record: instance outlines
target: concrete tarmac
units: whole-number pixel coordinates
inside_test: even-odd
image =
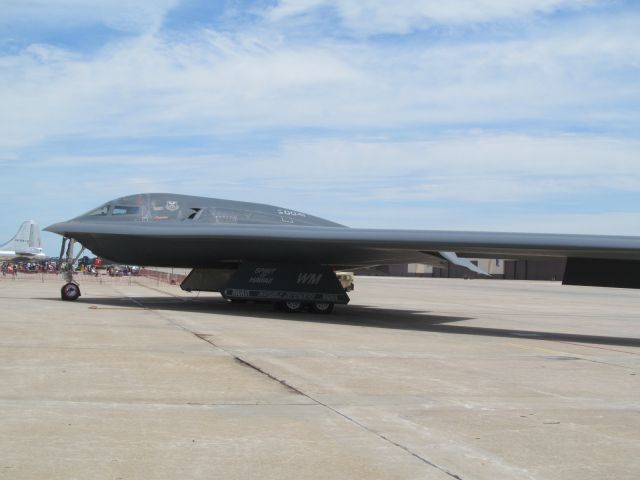
[[[357,278],[351,304],[328,315],[275,313],[268,305],[232,305],[213,294],[188,294],[173,286],[146,279],[79,277],[83,295],[76,303],[59,301],[60,279],[53,276],[0,277],[0,479],[331,479],[639,479],[640,467],[640,291],[582,287],[564,287],[556,283],[442,279]]]

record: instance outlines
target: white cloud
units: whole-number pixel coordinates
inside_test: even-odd
[[[286,144],[279,154],[262,158],[246,165],[248,184],[257,183],[270,190],[286,190],[287,195],[328,195],[353,205],[416,204],[448,203],[452,205],[507,204],[525,204],[530,202],[548,206],[558,200],[571,203],[586,202],[585,208],[598,204],[597,195],[621,194],[634,195],[640,190],[640,141],[635,140],[573,136],[460,135],[428,141],[393,142],[358,142],[321,140]],[[223,169],[221,174],[233,178],[235,173]]]
[[[317,140],[287,142],[276,152],[269,154],[254,152],[242,159],[242,168],[238,168],[238,158],[228,154],[212,155],[190,155],[188,162],[176,155],[139,155],[55,156],[33,163],[33,168],[67,168],[76,165],[108,165],[116,179],[123,169],[133,172],[130,187],[147,184],[166,190],[171,190],[176,178],[181,178],[180,186],[184,191],[210,195],[210,188],[222,188],[228,193],[262,190],[269,195],[285,191],[287,196],[334,195],[348,202],[452,202],[457,203],[550,201],[606,191],[635,193],[640,190],[640,141],[602,137],[570,136],[538,136],[482,134],[468,134],[423,141],[361,141]]]
[[[7,148],[16,148],[56,136],[135,136],[251,132],[262,129],[287,128],[373,129],[390,131],[415,126],[500,123],[505,122],[535,122],[595,126],[607,125],[628,130],[638,127],[637,106],[640,90],[635,80],[640,64],[640,44],[636,40],[636,17],[618,18],[606,25],[591,24],[572,29],[545,32],[547,37],[497,42],[432,46],[425,45],[404,47],[323,43],[311,46],[295,46],[270,33],[240,33],[224,35],[207,31],[179,40],[151,34],[112,45],[90,59],[45,45],[32,45],[21,53],[0,58],[0,120],[5,132],[0,141]]]
[[[267,18],[273,21],[278,21],[302,15],[312,15],[319,7],[331,8],[336,12],[348,28],[358,33],[366,34],[389,33],[406,33],[414,29],[425,28],[435,24],[458,25],[472,23],[481,23],[511,19],[521,20],[532,15],[553,13],[557,11],[582,8],[605,2],[596,0],[460,0],[451,1],[431,0],[398,0],[391,2],[387,0],[282,0],[268,12]]]
[[[58,29],[81,26],[92,26],[98,24],[102,24],[117,30],[138,32],[157,28],[167,11],[177,4],[179,0],[141,0],[133,2],[124,0],[4,0],[2,6],[2,15],[0,19],[0,24],[14,25],[19,24],[28,25],[32,28],[36,26]]]
[[[354,86],[357,73],[347,63],[323,49],[271,48],[247,47],[228,38],[221,42],[221,36],[206,32],[192,44],[165,41],[155,36],[146,36],[121,43],[88,60],[49,46],[35,44],[18,55],[0,58],[0,100],[4,106],[0,118],[6,133],[0,140],[0,146],[17,147],[60,135],[87,135],[96,136],[188,134],[231,130],[241,125],[249,131],[257,126],[287,125],[291,122],[316,123],[307,119],[321,116],[320,97],[332,91],[333,86],[346,82]]]

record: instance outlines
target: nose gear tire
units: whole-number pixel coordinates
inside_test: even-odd
[[[78,299],[81,295],[79,286],[76,284],[71,282],[64,285],[61,289],[61,296],[62,300],[69,301],[74,301]]]

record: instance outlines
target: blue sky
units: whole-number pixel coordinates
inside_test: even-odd
[[[4,0],[0,26],[0,242],[11,237],[21,221],[32,217],[43,226],[78,215],[111,198],[141,192],[170,192],[271,203],[313,213],[351,226],[373,227],[496,230],[640,235],[640,3],[620,0],[396,0],[281,0],[259,1],[143,0],[139,2],[83,0]],[[44,234],[46,252],[57,255],[58,237]]]

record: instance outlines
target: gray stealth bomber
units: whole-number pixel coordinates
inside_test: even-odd
[[[224,293],[234,271],[237,277],[256,280],[255,269],[286,271],[291,279],[302,274],[323,275],[331,269],[351,269],[382,264],[413,263],[441,264],[446,260],[481,274],[485,273],[464,257],[521,258],[551,257],[568,259],[564,282],[571,284],[640,288],[640,237],[475,232],[372,229],[352,228],[294,210],[267,205],[191,196],[158,193],[133,195],[114,200],[71,220],[49,226],[45,229],[77,242],[100,256],[121,263],[192,268],[199,280],[190,284],[193,290],[214,290]],[[271,281],[274,290],[263,298],[279,294],[281,298],[296,297],[295,281],[283,280],[287,289],[279,288],[280,280],[265,276],[261,282]],[[243,284],[236,289],[245,293],[256,285]],[[304,302],[313,304],[308,290]]]

